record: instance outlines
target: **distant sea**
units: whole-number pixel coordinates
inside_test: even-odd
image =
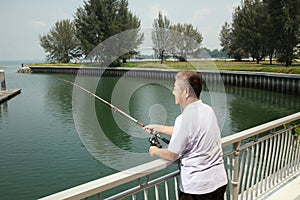
[[[16,66],[20,66],[21,68],[22,64],[25,66],[29,64],[36,63],[43,63],[46,61],[42,59],[23,60],[11,59],[7,59],[9,60],[0,60],[0,66],[3,67]]]

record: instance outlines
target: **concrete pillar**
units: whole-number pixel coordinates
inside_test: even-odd
[[[1,90],[6,90],[5,74],[4,70],[0,70],[0,78],[1,86]]]

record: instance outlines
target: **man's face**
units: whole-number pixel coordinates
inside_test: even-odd
[[[182,102],[182,91],[180,87],[179,82],[177,79],[174,84],[173,92],[172,92],[175,98],[175,104],[180,105]]]

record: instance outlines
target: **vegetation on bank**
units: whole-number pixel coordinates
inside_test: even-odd
[[[128,49],[136,49],[143,39],[143,35],[140,31],[141,20],[128,9],[128,0],[86,0],[82,7],[77,8],[77,9],[73,16],[74,20],[72,21],[68,19],[58,20],[48,33],[40,36],[40,44],[44,49],[47,54],[46,58],[48,62],[53,63],[61,62],[62,63],[68,63],[74,60],[80,60],[81,58],[90,55],[94,59],[94,54],[92,51],[101,43],[113,36],[115,36],[125,31],[132,30],[128,36],[127,40],[122,40],[120,43],[126,44]],[[120,59],[125,59],[135,54],[135,51],[126,52],[122,51],[125,54]],[[106,54],[101,55],[101,60],[106,60]],[[98,57],[98,50],[95,50],[95,57]],[[100,53],[102,50],[102,46],[99,46]]]
[[[300,62],[293,63],[293,66],[287,67],[283,64],[278,64],[269,65],[267,60],[258,64],[254,62],[247,62],[225,61],[207,61],[187,62],[183,62],[167,61],[160,65],[160,61],[151,61],[153,62],[145,61],[140,62],[133,62],[123,63],[121,67],[138,68],[151,68],[174,69],[187,69],[210,70],[218,70],[241,71],[245,71],[266,72],[275,73],[296,74],[300,74]],[[77,66],[83,66],[86,64],[81,63],[77,63],[69,64],[63,63],[53,64],[45,63],[43,64],[30,64],[30,66],[68,66],[72,67]],[[91,66],[97,66],[96,64]]]
[[[77,66],[81,66],[84,64],[80,63],[32,63],[34,64],[29,64],[29,66],[67,66],[65,67],[69,66],[72,67]]]
[[[283,64],[277,64],[269,65],[267,61],[258,64],[254,62],[250,62],[222,61],[199,61],[197,62],[166,62],[162,64],[158,62],[131,62],[123,64],[122,63],[122,67],[134,67],[153,68],[176,69],[187,69],[210,70],[218,70],[241,71],[245,71],[266,72],[275,73],[296,74],[300,74],[300,62],[294,63],[291,67],[287,67]]]
[[[274,57],[280,62],[284,62],[286,66],[292,65],[293,59],[299,57],[299,47],[300,36],[299,32],[300,22],[300,16],[299,1],[291,0],[264,0],[260,1],[254,0],[247,0],[245,1],[241,1],[241,5],[235,8],[232,17],[232,23],[225,22],[221,29],[220,36],[221,45],[227,53],[228,56],[231,56],[236,59],[240,59],[245,56],[251,56],[258,63],[268,57],[270,58],[270,63],[271,65]]]

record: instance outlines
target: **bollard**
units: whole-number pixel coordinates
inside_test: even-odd
[[[0,70],[0,78],[1,86],[1,90],[6,90],[5,74],[4,70]]]

